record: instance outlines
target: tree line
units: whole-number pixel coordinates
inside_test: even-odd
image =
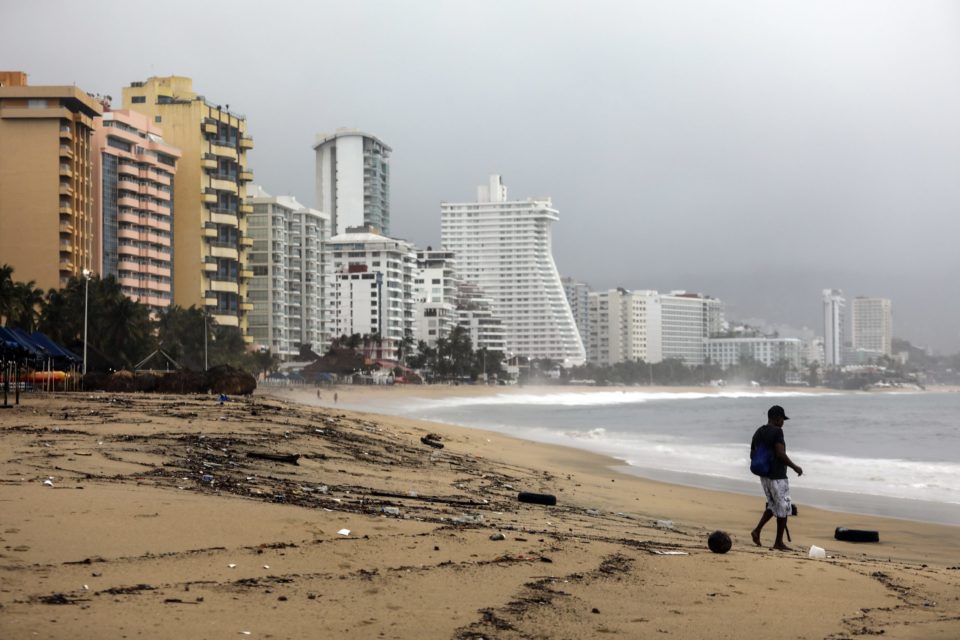
[[[45,293],[32,282],[15,282],[13,267],[5,264],[0,267],[0,325],[32,332],[39,331],[78,355],[83,353],[84,318],[86,310],[87,328],[87,371],[130,370],[154,352],[161,349],[182,367],[199,371],[204,370],[204,339],[206,335],[206,364],[210,367],[224,364],[256,373],[276,367],[277,359],[269,353],[248,353],[239,328],[219,325],[205,310],[193,306],[186,308],[174,305],[153,315],[148,307],[127,297],[114,276],[82,278],[72,277],[63,289],[50,289]],[[159,353],[146,367],[162,369],[169,365]]]

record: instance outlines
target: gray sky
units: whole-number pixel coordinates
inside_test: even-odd
[[[669,0],[659,2],[465,1],[238,2],[165,0],[162,11],[155,2],[0,0],[5,28],[0,43],[0,67],[27,71],[33,84],[76,84],[86,90],[119,96],[122,85],[154,75],[191,75],[197,91],[246,115],[257,146],[250,157],[258,185],[313,205],[313,136],[345,125],[375,133],[392,146],[392,233],[424,245],[439,245],[439,201],[471,200],[488,173],[501,173],[513,197],[551,195],[562,217],[554,229],[554,253],[560,271],[599,287],[702,290],[728,302],[728,316],[810,326],[820,332],[820,289],[841,287],[848,294],[892,297],[896,335],[945,352],[960,349],[960,3],[865,0],[856,1],[732,2]]]

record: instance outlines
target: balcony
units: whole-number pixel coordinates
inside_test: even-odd
[[[238,304],[241,311],[247,311],[245,312],[253,311],[254,307],[254,303],[245,301]]]
[[[61,259],[59,262],[59,270],[62,271],[73,272],[75,268],[74,265],[70,259]]]
[[[74,234],[74,226],[69,222],[61,222],[59,225],[59,233]]]
[[[238,193],[238,184],[234,181],[219,179],[211,179],[211,188],[236,194]]]
[[[253,205],[244,203],[238,207],[239,213],[244,214],[253,214]]]
[[[234,215],[215,212],[211,212],[210,218],[212,223],[227,225],[233,227],[239,227],[239,219]]]
[[[234,148],[215,144],[211,144],[211,153],[216,156],[229,158],[235,160],[238,158],[237,150]]]
[[[218,132],[218,127],[216,123],[212,122],[207,122],[202,125],[202,130],[204,134],[216,135]]]
[[[67,196],[72,197],[74,193],[73,188],[68,184],[61,183],[59,189],[59,194],[63,196]]]
[[[240,182],[251,182],[254,178],[252,170],[241,170],[239,173],[238,178]]]
[[[210,292],[208,292],[204,298],[204,305],[210,307],[217,307],[217,297]]]
[[[68,145],[60,145],[60,157],[73,158],[74,156],[72,148]]]
[[[242,136],[239,141],[239,145],[240,149],[245,150],[250,150],[254,148],[253,138],[248,136]]]
[[[218,197],[216,192],[212,190],[206,190],[202,195],[202,199],[204,203],[211,204],[216,204],[218,200]]]
[[[73,136],[71,128],[68,126],[60,126],[60,138],[63,139],[72,140]]]
[[[241,236],[239,243],[241,247],[248,248],[252,248],[254,244],[253,238],[249,236]]]
[[[252,279],[254,276],[254,271],[247,269],[242,269],[240,272],[240,278],[248,280]]]
[[[215,260],[211,258],[206,258],[207,261],[202,264],[202,270],[207,273],[214,273],[218,270],[217,264]]]
[[[209,238],[216,238],[218,235],[218,229],[214,223],[206,223],[203,229],[202,233],[204,237]]]
[[[67,202],[61,202],[59,205],[59,213],[62,215],[73,215],[73,209],[71,203]]]
[[[203,169],[210,170],[216,170],[218,166],[218,162],[215,156],[211,154],[206,154],[201,160],[201,165]]]

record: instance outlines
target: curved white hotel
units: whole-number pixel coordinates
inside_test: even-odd
[[[537,359],[554,359],[569,367],[585,363],[585,352],[552,255],[550,224],[560,219],[549,198],[508,201],[506,189],[499,176],[493,175],[486,186],[479,186],[477,203],[441,203],[441,238],[444,249],[455,253],[462,280],[476,284],[493,302],[494,310],[503,320],[506,330],[506,348],[509,353]]]

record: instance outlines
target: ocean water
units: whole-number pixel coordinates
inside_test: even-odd
[[[960,393],[768,393],[762,392],[664,393],[627,389],[614,391],[513,394],[412,401],[390,411],[413,417],[503,432],[526,439],[570,446],[609,455],[624,461],[624,471],[646,477],[693,486],[760,495],[757,479],[748,471],[749,443],[755,429],[766,422],[766,409],[773,404],[782,404],[790,418],[784,430],[788,454],[805,471],[801,479],[789,472],[795,502],[829,509],[960,525]]]

